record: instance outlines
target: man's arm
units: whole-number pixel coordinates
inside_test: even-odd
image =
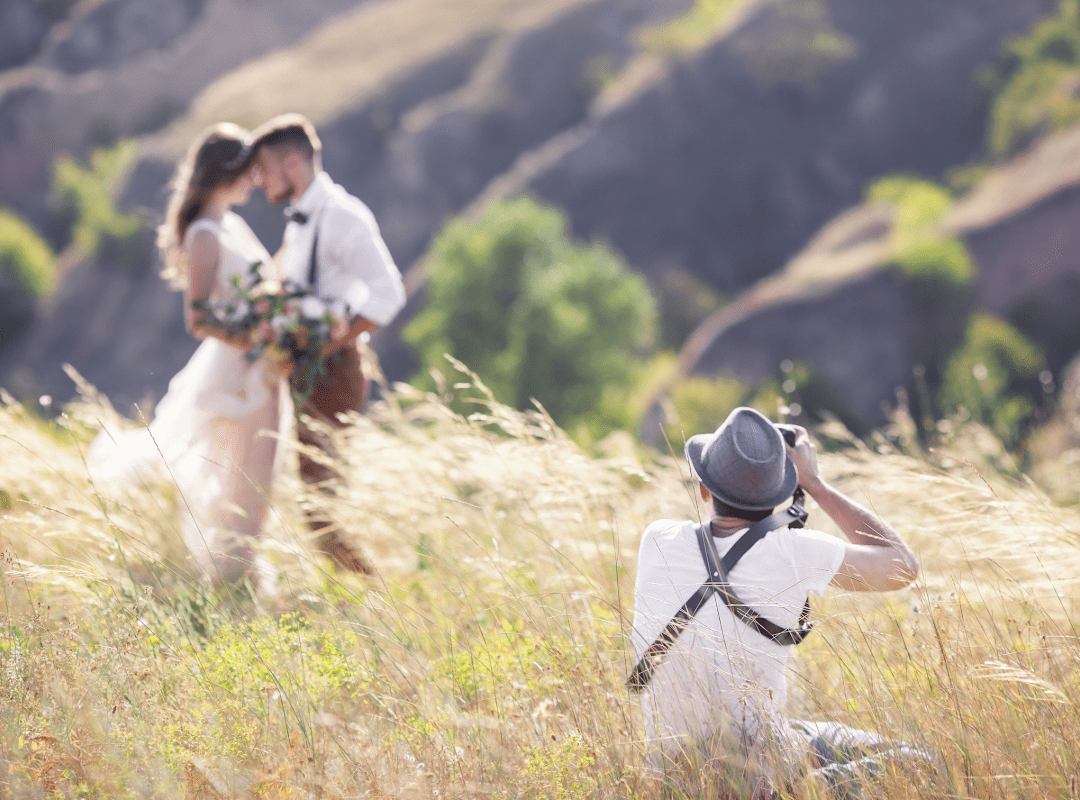
[[[349,345],[362,333],[372,331],[389,323],[405,304],[405,294],[400,274],[380,234],[377,223],[365,206],[362,210],[329,209],[320,232],[325,234],[320,240],[322,285],[333,298],[347,303],[353,315],[347,328],[332,336],[323,352],[329,356]]]
[[[787,449],[798,470],[800,484],[838,526],[849,540],[843,561],[831,584],[852,591],[890,591],[908,586],[917,577],[919,565],[914,553],[898,533],[875,513],[852,500],[823,480],[819,475],[815,447],[801,428],[795,447]]]

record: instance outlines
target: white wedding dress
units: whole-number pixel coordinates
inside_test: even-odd
[[[147,428],[119,432],[106,429],[97,436],[88,453],[89,473],[98,480],[146,481],[165,477],[177,487],[177,512],[184,541],[199,571],[213,581],[233,582],[248,575],[260,583],[267,577],[252,545],[264,525],[271,486],[280,461],[280,442],[285,440],[293,413],[288,387],[265,357],[249,362],[244,351],[215,338],[204,339],[184,368],[173,377]],[[216,307],[237,300],[238,294],[232,276],[248,279],[251,263],[260,262],[271,270],[272,259],[239,215],[228,211],[220,224],[202,217],[190,225],[185,236],[185,248],[197,230],[212,231],[220,245],[220,261],[209,301]]]

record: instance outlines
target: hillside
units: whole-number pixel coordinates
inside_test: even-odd
[[[399,0],[361,7],[294,45],[223,77],[195,98],[189,112],[164,131],[144,138],[121,198],[126,206],[160,214],[164,181],[180,148],[204,123],[227,112],[244,122],[290,106],[313,114],[324,136],[327,170],[371,205],[398,263],[410,270],[447,218],[496,196],[528,191],[565,209],[579,235],[607,239],[663,293],[669,273],[691,273],[727,295],[777,271],[830,217],[857,200],[866,182],[887,171],[914,170],[935,174],[974,155],[981,145],[986,111],[973,87],[973,72],[993,59],[1003,38],[1027,26],[1054,6],[1047,0],[990,5],[981,2],[908,4],[901,15],[892,4],[796,0],[748,3],[725,26],[684,54],[643,57],[639,27],[677,14],[689,4],[657,0],[557,2],[522,5],[490,1],[484,13],[455,15],[452,21],[427,11],[421,0]],[[72,391],[59,365],[71,361],[126,408],[134,400],[161,394],[167,376],[193,348],[180,330],[178,301],[155,279],[152,254],[148,247],[123,268],[93,258],[78,265],[27,337],[0,359],[5,383],[26,397],[44,391],[63,397]],[[375,343],[388,374],[403,379],[412,371],[412,359],[391,327]],[[260,236],[273,244],[281,233],[280,218],[257,202],[246,212]],[[137,328],[114,320],[145,319],[143,308],[153,308],[157,325]],[[371,32],[413,26],[402,44]]]
[[[0,116],[5,123],[0,131],[0,205],[9,206],[41,226],[48,226],[50,214],[47,197],[54,159],[60,154],[87,155],[90,149],[158,129],[185,113],[191,101],[221,74],[230,72],[246,62],[292,44],[337,15],[358,4],[353,0],[266,0],[255,9],[243,0],[117,0],[72,2],[28,0],[5,2],[3,13],[13,22],[0,28],[12,41],[0,51],[23,56],[0,74]]]
[[[303,109],[320,125],[327,170],[371,205],[395,258],[405,269],[420,256],[438,226],[512,163],[517,154],[583,118],[598,87],[590,72],[600,64],[619,65],[634,53],[633,38],[639,24],[677,12],[686,5],[679,0],[555,0],[542,4],[502,0],[477,0],[473,13],[447,12],[445,4],[422,0],[402,0],[359,8],[296,45],[223,77],[194,100],[191,113],[160,133],[143,139],[120,196],[124,207],[144,209],[149,219],[161,214],[164,187],[177,157],[196,132],[229,109],[232,118],[251,124],[286,109]],[[182,365],[194,347],[181,328],[179,299],[157,279],[155,257],[148,245],[124,266],[101,259],[86,259],[73,270],[36,325],[0,365],[6,384],[23,396],[43,391],[69,397],[72,386],[59,370],[62,362],[73,362],[124,407],[148,394],[160,396],[168,369]],[[282,222],[279,212],[257,201],[244,210],[257,233],[267,242],[280,241]],[[157,324],[130,328],[114,325],[117,308],[130,309],[143,320],[143,308],[152,308]],[[401,358],[383,356],[396,378],[409,370]],[[154,377],[131,369],[131,364],[153,364]],[[400,349],[393,332],[383,338]],[[386,30],[410,32],[388,38]],[[273,75],[296,76],[275,83]]]
[[[853,419],[876,425],[885,420],[887,407],[896,403],[898,388],[914,394],[912,371],[933,357],[933,343],[955,339],[969,309],[984,309],[1011,321],[1042,349],[1050,373],[1061,373],[1080,348],[1074,308],[1080,297],[1080,268],[1074,255],[1080,246],[1075,222],[1080,214],[1080,175],[1076,167],[1080,144],[1080,126],[1045,137],[1028,152],[989,173],[949,210],[939,227],[942,235],[962,239],[975,265],[975,282],[960,303],[926,301],[925,291],[896,271],[891,206],[866,204],[839,215],[775,278],[760,283],[703,322],[681,351],[675,374],[730,374],[752,383],[774,377],[784,359],[811,363],[831,385]],[[661,407],[654,403],[647,429],[658,422]]]
[[[684,266],[725,294],[739,292],[778,270],[833,216],[857,202],[869,180],[897,170],[934,177],[982,150],[986,111],[973,78],[977,69],[992,61],[1001,42],[1053,8],[1056,3],[913,2],[902,5],[856,0],[797,1],[756,4],[726,34],[664,70],[635,96],[580,126],[528,164],[501,192],[529,191],[568,210],[580,236],[608,238],[648,275],[656,276],[672,263]]]
[[[9,402],[0,405],[0,574],[5,622],[0,637],[0,791],[11,797],[164,796],[194,798],[379,796],[401,798],[669,797],[644,768],[639,703],[621,686],[632,660],[627,644],[638,538],[649,520],[697,514],[680,464],[651,452],[593,461],[543,418],[488,403],[472,421],[456,415],[434,398],[395,392],[373,407],[341,443],[350,482],[332,504],[333,513],[373,552],[381,574],[372,580],[332,574],[306,549],[299,506],[306,490],[289,471],[278,484],[265,552],[280,573],[277,596],[214,593],[191,581],[164,486],[91,486],[80,455],[107,408],[92,402],[69,408],[57,425],[41,422]],[[911,419],[895,418],[898,448],[878,436],[869,448],[836,425],[818,430],[824,474],[908,535],[923,565],[917,586],[888,596],[829,594],[815,603],[816,631],[799,652],[791,712],[900,735],[938,754],[942,770],[935,785],[918,786],[891,775],[879,797],[1069,797],[1068,765],[1077,759],[1076,671],[1080,658],[1070,620],[1080,562],[1080,517],[1011,477],[1012,466],[991,437],[975,426],[959,427],[929,456],[910,446]],[[833,530],[815,508],[810,523]]]

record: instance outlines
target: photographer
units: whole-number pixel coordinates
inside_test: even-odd
[[[879,737],[836,724],[792,722],[784,716],[787,662],[794,645],[809,633],[809,593],[821,594],[829,584],[850,591],[890,591],[908,586],[918,574],[918,563],[908,544],[878,516],[827,484],[819,475],[815,448],[802,427],[776,426],[754,409],[737,407],[713,434],[696,434],[686,444],[686,455],[712,513],[708,522],[660,520],[646,528],[640,546],[635,593],[634,644],[638,664],[627,685],[641,694],[652,767],[677,775],[680,768],[715,769],[714,777],[739,796],[766,797],[810,768],[819,770],[841,794],[855,784],[857,775],[877,772],[886,757],[922,757],[904,746],[892,747]],[[800,526],[805,518],[800,501],[804,490],[839,527],[849,541]],[[774,514],[774,509],[795,495],[795,504]]]

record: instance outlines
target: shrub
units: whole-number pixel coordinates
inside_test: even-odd
[[[128,250],[123,245],[136,237],[142,226],[138,215],[123,214],[117,210],[113,196],[116,185],[135,152],[132,143],[122,143],[108,150],[97,150],[92,154],[88,165],[82,166],[69,156],[61,156],[55,161],[52,188],[54,203],[73,219],[72,243],[85,257],[99,256],[104,248],[116,253]]]
[[[823,377],[809,366],[785,360],[782,364],[779,378],[766,380],[756,384],[747,384],[730,375],[710,377],[693,375],[680,379],[669,390],[664,431],[673,449],[678,453],[687,438],[695,434],[714,431],[735,407],[752,406],[776,422],[784,419],[804,425],[815,416],[834,415],[859,432],[866,426],[850,410],[841,394]]]
[[[495,203],[476,222],[459,219],[450,222],[436,238],[429,257],[429,304],[404,330],[405,339],[417,349],[423,369],[417,381],[425,387],[433,384],[428,371],[444,367],[446,353],[474,370],[500,400],[523,410],[537,400],[563,428],[595,439],[632,422],[631,395],[640,378],[644,356],[653,346],[656,313],[654,300],[645,281],[626,270],[615,254],[602,245],[577,245],[568,240],[563,215],[526,198]]]
[[[1080,6],[1076,0],[1063,0],[1057,14],[1036,24],[1030,32],[1010,45],[1007,54],[1007,67],[997,79],[987,138],[988,147],[992,155],[1000,159],[1009,158],[1031,145],[1038,137],[1080,120],[1080,100],[1077,96],[1077,89],[1080,84]]]
[[[1025,66],[1008,83],[997,99],[992,112],[989,128],[989,148],[993,156],[1003,159],[1013,156],[1029,147],[1041,136],[1080,120],[1080,101],[1076,96],[1080,75],[1076,68],[1056,62],[1037,62]]]
[[[55,281],[53,253],[49,247],[31,226],[13,213],[0,210],[0,272],[5,273],[26,292],[35,296],[44,295],[51,289]]]
[[[678,54],[692,51],[706,42],[722,28],[742,4],[742,0],[695,0],[691,8],[682,15],[658,25],[647,28],[641,34],[642,45],[651,52],[662,54]]]
[[[945,188],[931,182],[904,175],[893,175],[880,178],[868,187],[865,198],[870,202],[889,203],[897,209],[893,227],[893,234],[905,239],[920,238],[931,232],[952,204],[952,197]]]
[[[1040,351],[1018,331],[1006,322],[988,314],[974,314],[969,321],[963,342],[947,361],[939,397],[942,408],[950,410],[966,409],[974,419],[990,426],[1008,447],[1015,448],[1022,440],[1035,409],[1033,399],[1038,388],[1036,377],[1044,362]]]
[[[695,434],[714,430],[733,409],[750,401],[752,390],[745,384],[731,376],[708,377],[693,375],[680,380],[672,386],[669,394],[670,406],[665,432],[673,448],[679,452],[684,440]]]
[[[931,182],[905,176],[887,176],[873,183],[866,192],[867,201],[888,203],[894,206],[895,214],[891,234],[893,253],[892,260],[901,274],[923,286],[931,298],[939,300],[950,296],[971,283],[975,271],[974,264],[964,243],[958,239],[945,237],[939,231],[939,223],[952,205],[952,198],[947,189]]]
[[[931,289],[960,288],[969,285],[974,276],[974,264],[965,245],[957,239],[947,238],[945,239],[933,239],[916,244],[900,252],[895,259],[896,266],[903,275],[922,283]]]

